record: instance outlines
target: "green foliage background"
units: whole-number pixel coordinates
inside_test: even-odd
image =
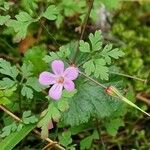
[[[37,125],[41,130],[42,137],[48,136],[50,139],[58,141],[66,149],[70,150],[79,149],[83,150],[88,149],[138,149],[142,150],[149,149],[150,145],[149,139],[150,135],[149,126],[149,118],[118,100],[107,95],[104,90],[86,79],[81,77],[75,82],[77,90],[71,93],[64,91],[61,100],[57,102],[53,101],[48,97],[45,97],[46,88],[38,84],[38,77],[41,72],[45,70],[50,71],[50,63],[56,59],[60,59],[67,63],[73,57],[79,37],[79,27],[82,23],[87,11],[87,5],[86,1],[62,0],[48,0],[44,1],[40,0],[22,0],[15,3],[2,0],[0,3],[0,74],[0,104],[4,105],[22,119],[22,122],[15,122],[12,118],[1,111],[0,122],[0,146],[2,150],[19,149],[41,149],[46,145],[32,134],[27,134]],[[150,97],[150,68],[149,70],[150,62],[150,22],[149,17],[150,3],[141,1],[135,2],[122,2],[119,0],[113,0],[109,2],[105,0],[95,0],[86,30],[84,40],[79,41],[79,47],[80,53],[77,58],[77,61],[80,66],[82,71],[101,82],[106,86],[113,85],[117,87],[126,97],[140,106],[143,110],[148,111],[148,103],[139,102],[137,96],[139,93],[148,100]],[[147,79],[147,83],[120,76],[119,72],[145,79]],[[55,127],[48,132],[47,126],[52,125],[52,121]],[[105,27],[98,23],[104,21]],[[116,60],[124,55],[126,56],[118,60]],[[102,33],[99,31],[94,31],[101,29]],[[8,142],[6,147],[5,141]],[[69,65],[65,62],[65,66]],[[20,135],[23,139],[19,139]],[[115,67],[114,62],[118,67]]]

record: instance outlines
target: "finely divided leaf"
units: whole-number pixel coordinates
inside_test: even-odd
[[[38,92],[42,91],[42,89],[43,89],[38,80],[38,78],[34,77],[29,77],[27,80],[26,85],[33,88],[34,90]]]
[[[31,63],[26,64],[28,63],[23,63],[22,67],[21,68],[22,73],[23,77],[27,78],[28,77],[32,75],[33,73],[32,74],[33,66]]]
[[[32,99],[33,97],[33,90],[25,85],[24,85],[21,91],[21,93],[22,95],[27,97],[28,99]]]
[[[66,131],[61,134],[63,135],[58,136],[60,144],[64,146],[65,147],[66,147],[70,144],[72,143],[71,132],[70,131]]]
[[[124,52],[123,52],[117,48],[113,49],[112,48],[112,44],[107,44],[109,45],[106,45],[101,53],[100,53],[104,58],[108,65],[109,64],[111,63],[111,58],[118,59],[120,57],[124,56]]]
[[[90,74],[95,71],[95,66],[93,62],[93,60],[91,60],[87,61],[85,64],[84,62],[83,68],[85,69],[85,73],[88,75],[92,75]]]
[[[31,112],[32,111],[25,111],[23,114],[22,119],[24,124],[28,124],[35,123],[39,120],[34,116],[36,115],[32,115]]]
[[[56,7],[54,6],[56,5],[50,5],[43,14],[43,18],[44,17],[49,20],[53,20],[57,19],[58,11]]]
[[[89,52],[90,52],[90,46],[88,42],[84,42],[82,39],[79,44],[79,48],[81,52],[86,52],[84,53]]]
[[[94,75],[97,79],[99,76],[102,80],[106,79],[104,80],[108,80],[108,75],[109,77],[108,71],[109,73],[108,66],[107,68],[106,63],[104,59],[96,59],[95,61],[94,59],[95,65],[95,70]]]
[[[3,16],[0,15],[0,25],[4,25],[10,18],[10,16],[9,15]]]
[[[89,37],[92,47],[92,51],[96,51],[101,49],[102,45],[102,35],[101,31],[96,31],[94,34],[90,33]]]
[[[0,59],[0,73],[11,77],[15,80],[19,72],[16,66],[11,66],[11,64],[5,60],[1,58]]]
[[[108,80],[108,75],[109,77],[108,71],[109,73],[108,66],[107,68],[106,63],[104,59],[100,58],[101,59],[96,59],[87,61],[83,66],[84,70],[85,68],[85,72],[87,75],[91,75],[91,73],[94,73],[94,75],[97,79],[99,77],[103,80]]]
[[[17,83],[9,78],[2,78],[4,79],[0,80],[0,87],[4,89],[13,87],[13,86]]]
[[[122,104],[120,100],[116,99],[111,97],[106,94],[103,89],[96,85],[89,82],[84,84],[83,84],[78,87],[78,91],[74,97],[69,99],[69,110],[63,114],[65,115],[62,116],[62,120],[64,124],[74,126],[87,122],[88,122],[91,117],[97,117],[102,119],[102,118],[106,117],[110,117],[114,111],[115,112]],[[118,82],[106,83],[109,85],[117,84],[121,82],[122,81],[116,81]]]
[[[20,12],[19,14],[15,16],[17,20],[11,19],[8,21],[6,25],[9,27],[12,27],[16,33],[16,34],[14,38],[15,41],[18,42],[26,37],[28,27],[31,23],[37,21],[31,17],[28,13],[24,12]]]
[[[68,58],[69,54],[70,56],[70,51],[67,45],[63,46],[60,47],[58,52],[50,52],[48,56],[47,54],[43,59],[46,63],[50,63],[52,61],[56,59],[64,59]]]
[[[35,124],[29,124],[31,125],[27,125],[23,127],[20,131],[13,133],[10,134],[10,135],[0,142],[0,146],[1,150],[11,150],[24,138],[29,134],[29,132],[33,130],[36,126]]]

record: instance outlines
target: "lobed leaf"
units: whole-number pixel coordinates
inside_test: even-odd
[[[30,133],[28,132],[31,132],[36,126],[35,124],[31,124],[29,125],[25,125],[20,131],[13,133],[10,134],[10,135],[0,142],[0,146],[2,150],[11,150],[24,138]]]
[[[106,117],[110,117],[112,114],[114,112],[123,104],[115,98],[113,98],[105,94],[103,89],[96,85],[89,82],[88,83],[84,83],[78,87],[78,91],[73,98],[70,98],[69,103],[69,110],[66,112],[64,114],[62,118],[63,123],[67,125],[75,126],[89,121],[89,119],[93,117],[97,117],[102,119]],[[121,82],[122,81],[117,81],[110,83],[109,82],[106,84],[110,85],[117,84]]]
[[[104,58],[107,63],[107,64],[111,64],[111,58],[118,59],[118,58],[123,56],[126,54],[117,48],[113,49],[112,48],[112,44],[107,44],[109,45],[106,45],[101,53],[100,53]]]
[[[16,66],[11,66],[11,64],[5,60],[1,58],[0,59],[0,73],[8,76],[13,78],[15,80],[18,75],[19,72]]]
[[[81,52],[86,52],[84,53],[89,52],[90,52],[90,46],[88,42],[84,42],[82,39],[79,44],[79,48]]]
[[[92,51],[97,51],[101,49],[102,47],[102,34],[100,30],[99,31],[95,31],[95,33],[94,34],[90,33],[89,37],[92,47]]]
[[[53,20],[57,19],[58,11],[55,5],[50,5],[43,14],[43,18],[44,17],[49,20]]]
[[[27,97],[28,99],[32,99],[33,97],[33,90],[25,85],[24,85],[21,91],[21,93],[22,95]]]
[[[0,25],[4,25],[10,18],[10,16],[8,15],[4,16],[0,15]]]

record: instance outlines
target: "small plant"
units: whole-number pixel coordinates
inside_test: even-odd
[[[50,1],[22,0],[19,4],[23,8],[18,12],[10,13],[15,6],[13,2],[0,2],[0,12],[2,11],[0,18],[0,25],[3,27],[2,34],[5,38],[4,47],[9,47],[13,56],[9,58],[8,57],[0,58],[0,109],[4,111],[1,118],[0,143],[1,150],[8,149],[13,149],[23,139],[32,131],[43,139],[49,142],[43,149],[54,147],[61,150],[65,149],[72,150],[79,149],[83,150],[88,149],[92,149],[96,146],[98,148],[105,148],[101,137],[102,131],[114,137],[117,135],[119,128],[125,126],[124,117],[132,107],[136,110],[140,111],[145,115],[150,116],[145,109],[138,107],[128,96],[129,92],[125,93],[124,90],[126,86],[123,76],[129,77],[129,75],[121,74],[116,64],[126,54],[119,48],[117,48],[110,42],[105,43],[104,37],[101,30],[97,30],[91,33],[84,39],[88,18],[93,22],[97,22],[95,16],[98,9],[105,4],[106,8],[110,10],[119,4],[118,0],[115,0],[110,7],[106,1],[102,2],[92,0],[87,3],[83,1],[76,3],[76,1],[72,1],[61,0],[60,2]],[[63,20],[67,20],[77,16],[80,27],[81,36],[72,41],[69,37],[69,28],[65,38],[58,35],[58,31],[65,32],[62,28]],[[17,49],[11,48],[16,45],[14,43],[19,43],[19,47],[27,47],[23,53],[23,58]],[[11,46],[6,42],[11,34],[13,42]],[[50,46],[54,51],[47,52]],[[96,142],[100,142],[102,146],[98,146]],[[74,143],[74,138],[80,139]],[[31,141],[37,142],[35,137]],[[38,144],[34,148],[41,148]],[[59,143],[56,142],[58,139]]]

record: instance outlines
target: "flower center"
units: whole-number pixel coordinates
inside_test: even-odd
[[[64,77],[61,76],[57,78],[56,82],[59,83],[63,83],[64,81]]]

